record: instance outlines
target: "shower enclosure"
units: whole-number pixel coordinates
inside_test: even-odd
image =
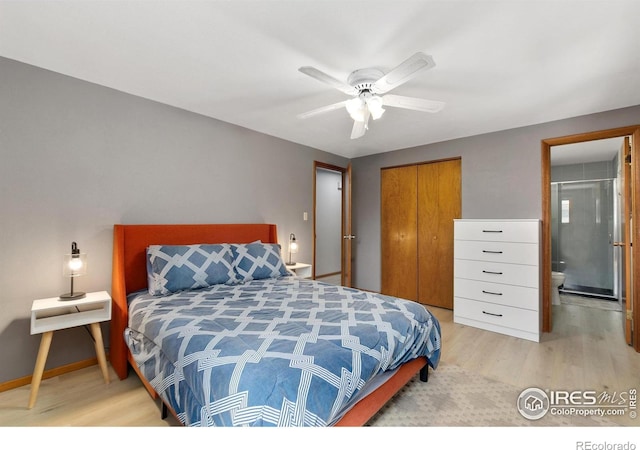
[[[615,197],[616,179],[588,180],[556,182],[551,183],[552,239],[552,270],[565,273],[565,281],[561,291],[611,299],[616,299],[618,294],[617,274],[613,243],[617,239],[618,225]]]

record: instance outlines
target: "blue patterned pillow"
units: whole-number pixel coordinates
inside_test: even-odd
[[[239,281],[233,266],[233,256],[230,244],[198,244],[196,245],[152,245],[147,248],[148,289],[150,295],[163,295],[182,290],[203,288],[218,284],[234,284]]]
[[[234,260],[234,267],[238,276],[241,281],[247,281],[270,278],[275,278],[290,275],[282,258],[279,244],[254,243],[248,244],[232,244],[232,248]]]

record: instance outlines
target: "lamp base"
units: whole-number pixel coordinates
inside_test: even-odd
[[[59,300],[74,300],[78,299],[83,298],[86,296],[86,292],[72,292],[74,293],[69,293],[61,294],[59,298],[61,299]]]
[[[294,266],[298,263],[294,262],[286,262],[285,265],[288,266]]]

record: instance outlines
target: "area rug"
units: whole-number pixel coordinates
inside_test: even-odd
[[[522,416],[517,408],[517,402],[522,390],[513,386],[489,379],[477,374],[471,373],[455,365],[441,364],[435,372],[430,370],[428,382],[424,383],[416,376],[368,422],[367,426],[379,427],[428,426],[442,427],[447,426],[463,427],[478,426],[616,426],[614,422],[602,417],[554,416],[548,414],[537,420],[531,420]]]

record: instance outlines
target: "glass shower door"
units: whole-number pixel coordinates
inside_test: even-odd
[[[614,298],[616,294],[614,271],[614,253],[612,244],[615,224],[614,203],[614,188],[613,179],[583,181],[557,183],[557,222],[554,227],[558,233],[556,240],[557,261],[562,263],[565,275],[564,291]]]

